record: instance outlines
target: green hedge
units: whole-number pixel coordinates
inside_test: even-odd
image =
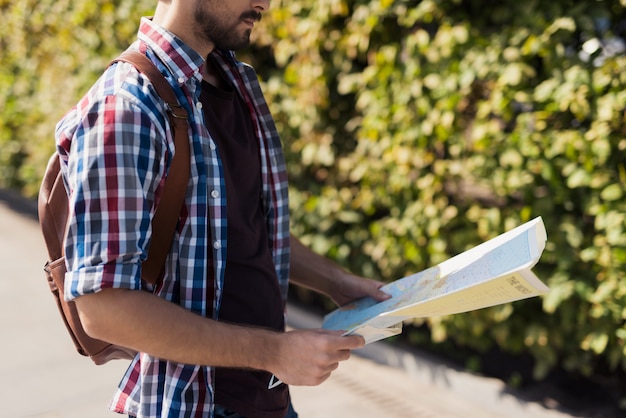
[[[482,352],[496,347],[506,352],[531,354],[535,360],[534,377],[541,378],[556,367],[591,375],[601,370],[626,371],[626,205],[624,197],[626,141],[626,2],[622,0],[551,1],[371,0],[272,1],[272,8],[255,32],[255,45],[239,55],[257,67],[286,146],[292,189],[293,229],[309,245],[359,273],[389,281],[426,268],[536,216],[542,216],[548,231],[548,245],[536,272],[553,290],[545,297],[453,316],[430,318],[419,323],[436,343],[447,341]],[[32,196],[52,145],[53,125],[98,75],[106,62],[133,39],[139,15],[152,13],[153,1],[142,2],[63,0],[0,2],[4,25],[0,29],[0,185],[20,188]]]

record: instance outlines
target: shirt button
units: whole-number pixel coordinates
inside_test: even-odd
[[[221,245],[219,241],[214,241],[213,246],[214,249],[219,250],[221,247]]]
[[[182,85],[182,83],[183,85],[185,81],[184,77],[179,77],[177,81],[178,81],[178,83]]]
[[[196,105],[196,106],[200,111],[203,107],[202,102],[197,102]]]
[[[211,140],[209,144],[210,149],[214,151],[216,148],[216,146],[213,140]]]
[[[221,195],[220,194],[218,190],[212,190],[211,193],[211,197],[216,198],[217,198]]]

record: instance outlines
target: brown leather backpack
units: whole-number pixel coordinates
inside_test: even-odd
[[[68,196],[61,176],[59,156],[55,153],[51,156],[41,184],[38,200],[39,219],[48,253],[49,259],[44,268],[49,286],[67,328],[79,353],[90,358],[98,365],[103,364],[113,359],[131,359],[136,354],[134,350],[112,344],[108,342],[92,338],[85,333],[74,302],[64,300],[64,283],[66,268],[63,247],[67,227],[68,207]],[[179,105],[173,90],[165,78],[148,58],[137,51],[127,50],[110,64],[122,61],[132,64],[151,81],[160,97],[164,100],[169,110],[170,125],[174,131],[175,154],[165,184],[163,194],[152,221],[153,235],[147,259],[142,265],[142,280],[153,284],[157,283],[167,255],[183,203],[189,177],[190,156],[188,130],[188,115],[184,108]]]

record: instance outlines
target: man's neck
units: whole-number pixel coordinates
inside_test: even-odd
[[[154,23],[164,28],[174,34],[189,46],[201,55],[207,57],[212,51],[215,46],[211,43],[198,37],[194,31],[194,21],[193,16],[184,13],[190,9],[184,9],[179,6],[181,2],[166,2],[160,1],[157,5],[153,19]]]
[[[218,88],[223,89],[227,87],[225,81],[222,76],[219,70],[213,60],[209,57],[207,57],[204,67],[203,76],[203,80],[212,85]]]

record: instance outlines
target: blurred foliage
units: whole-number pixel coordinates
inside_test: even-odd
[[[546,297],[415,323],[429,329],[432,342],[454,341],[456,345],[484,352],[496,347],[505,352],[530,354],[535,360],[534,376],[539,379],[557,367],[589,375],[626,369],[626,0],[487,1],[483,0],[272,0],[271,9],[254,33],[254,45],[238,55],[256,66],[285,144],[292,189],[293,231],[314,249],[360,274],[389,281],[426,268],[535,217],[544,217],[549,243],[535,272],[553,289]],[[98,76],[105,64],[134,39],[139,16],[151,14],[154,2],[59,0],[0,0],[3,25],[0,29],[0,186],[19,188],[33,196],[51,149],[54,124]]]
[[[511,353],[530,353],[535,359],[534,376],[540,380],[556,367],[588,375],[601,371],[626,370],[626,8],[625,0],[529,2],[472,0],[351,0],[275,1],[257,33],[255,47],[243,56],[260,71],[269,101],[286,145],[292,186],[293,231],[313,248],[336,259],[355,272],[387,281],[424,269],[539,215],[543,217],[550,241],[535,272],[553,289],[546,297],[448,317],[432,318],[415,323],[427,327],[434,342],[453,340],[456,345],[484,352],[496,348]]]
[[[80,0],[0,0],[0,19],[4,22],[0,29],[0,187],[18,188],[31,197],[38,191],[39,182],[47,161],[54,148],[53,136],[55,124],[100,75],[107,63],[134,40],[137,31],[139,16],[151,14],[155,4],[152,0],[133,2],[110,0],[91,2]]]

